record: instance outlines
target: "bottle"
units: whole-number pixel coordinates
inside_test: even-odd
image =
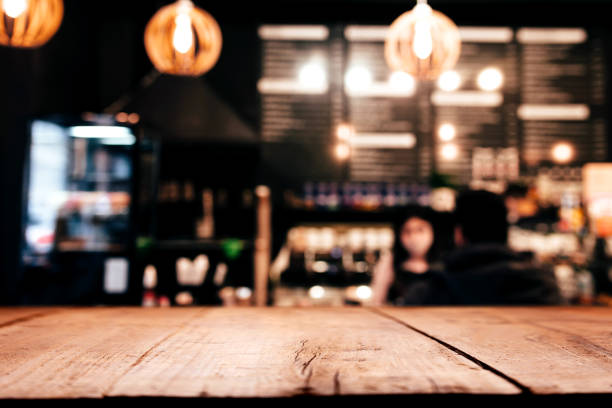
[[[214,209],[213,193],[211,189],[204,189],[202,193],[202,201],[203,215],[201,219],[197,221],[196,229],[196,233],[197,237],[201,239],[212,238],[214,235],[214,222],[213,207]]]
[[[142,307],[152,307],[157,306],[157,300],[155,292],[155,288],[157,284],[157,273],[156,268],[152,265],[147,265],[144,271],[143,280],[143,285],[145,289],[143,294],[142,303]]]

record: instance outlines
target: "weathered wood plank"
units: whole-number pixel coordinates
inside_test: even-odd
[[[154,346],[177,331],[184,323],[203,311],[194,309],[171,309],[159,308],[153,309],[131,308],[84,308],[68,310],[15,324],[0,329],[0,398],[67,398],[82,397],[101,398],[114,382]]]
[[[6,307],[4,308],[0,308],[0,328],[16,323],[33,318],[34,318],[59,311],[57,308],[35,307]]]
[[[305,394],[321,395],[462,393],[513,394],[520,392],[516,387],[437,343],[397,323],[361,308],[311,308],[243,309],[217,308],[190,320],[180,331],[153,349],[118,380],[107,395],[114,396],[149,396],[282,397]]]
[[[612,393],[612,308],[552,307],[530,308],[525,307],[475,308],[456,308],[380,308],[380,312],[452,345],[481,361],[499,370],[537,394]]]

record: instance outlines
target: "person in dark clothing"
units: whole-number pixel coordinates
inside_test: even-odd
[[[373,294],[372,300],[374,304],[417,305],[447,303],[447,297],[439,298],[446,295],[444,277],[441,272],[441,266],[435,263],[436,258],[435,215],[434,211],[428,208],[415,206],[407,210],[396,224],[395,229],[395,240],[393,253],[384,253],[375,267],[372,284]]]
[[[531,256],[515,252],[507,246],[508,230],[507,211],[502,197],[487,191],[473,190],[464,192],[457,197],[455,213],[456,218],[455,241],[458,248],[449,255],[445,261],[445,266],[450,302],[454,304],[477,305],[552,305],[564,303],[552,270],[536,263]]]

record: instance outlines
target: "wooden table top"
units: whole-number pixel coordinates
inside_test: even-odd
[[[0,308],[0,398],[22,399],[39,398],[170,397],[271,397],[355,395],[416,395],[447,394],[511,396],[515,395],[612,394],[612,308],[582,307],[529,307],[340,308],[163,308],[94,307],[90,308]]]

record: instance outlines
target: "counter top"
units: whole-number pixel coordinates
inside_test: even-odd
[[[166,397],[262,397],[386,395],[400,396],[442,394],[513,396],[522,395],[612,395],[612,307],[500,307],[368,308],[352,307],[330,308],[223,308],[219,307],[163,308],[109,307],[61,308],[0,308],[0,398],[22,399],[45,398]]]

